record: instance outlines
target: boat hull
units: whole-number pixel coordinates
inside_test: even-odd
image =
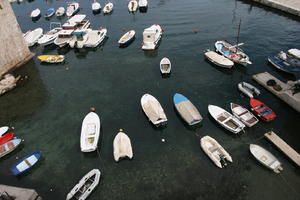
[[[33,168],[35,164],[39,161],[42,155],[42,153],[40,152],[34,152],[30,154],[29,154],[22,159],[10,168],[11,172],[16,176],[20,175],[28,171],[32,168]]]

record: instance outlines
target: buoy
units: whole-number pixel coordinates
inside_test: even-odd
[[[94,107],[90,107],[90,111],[96,111],[96,108]]]
[[[18,159],[18,157],[15,158]]]
[[[165,139],[163,137],[162,142],[165,142]]]
[[[52,192],[53,191],[51,187],[50,191]]]
[[[195,29],[191,31],[194,33],[198,33],[200,31]]]
[[[123,132],[123,129],[119,129],[120,132]]]

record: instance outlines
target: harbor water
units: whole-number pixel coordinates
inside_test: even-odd
[[[35,58],[14,73],[23,75],[23,79],[14,90],[0,97],[0,126],[8,125],[14,127],[15,136],[25,139],[20,147],[0,160],[0,184],[22,187],[33,188],[45,199],[58,200],[65,199],[67,194],[80,179],[93,168],[99,168],[102,173],[100,183],[88,199],[112,200],[116,199],[129,200],[184,200],[200,199],[211,200],[251,200],[255,199],[292,200],[300,199],[300,172],[298,167],[262,136],[266,132],[272,130],[276,133],[298,152],[300,152],[300,114],[259,85],[250,78],[254,74],[267,71],[282,80],[295,80],[294,76],[279,71],[267,63],[267,56],[274,55],[281,51],[300,47],[300,18],[246,1],[224,0],[150,0],[147,12],[128,13],[126,0],[113,0],[114,10],[111,15],[93,14],[91,8],[92,0],[77,0],[80,4],[80,14],[86,14],[91,23],[91,29],[107,28],[108,39],[96,49],[77,49],[35,46],[30,49],[37,55],[46,54],[63,54],[66,58],[65,64],[43,65]],[[237,84],[242,81],[250,82],[261,90],[261,94],[258,98],[272,108],[278,117],[270,123],[260,122],[254,127],[245,129],[245,133],[237,136],[230,133],[216,123],[209,115],[207,107],[210,104],[219,106],[229,111],[231,101],[249,108],[249,98],[241,95],[237,88]],[[40,27],[47,31],[51,22],[65,22],[68,17],[58,18],[54,16],[47,20],[42,16],[47,8],[66,7],[66,1],[58,0],[43,0],[25,1],[11,4],[23,32]],[[241,19],[240,42],[243,42],[242,48],[249,56],[253,64],[246,67],[237,65],[230,69],[222,69],[209,63],[204,57],[203,53],[207,48],[214,49],[215,40],[236,41],[240,19]],[[83,154],[80,150],[80,136],[81,124],[90,107],[95,107],[101,121],[101,133],[97,152]],[[192,101],[204,118],[201,127],[189,128],[177,113],[173,105],[173,97],[174,93],[181,93]],[[160,102],[168,118],[167,127],[158,129],[152,126],[143,112],[139,100],[145,92],[155,96]],[[217,168],[200,147],[199,139],[206,135],[213,137],[231,154],[233,161],[224,169]],[[250,154],[249,147],[251,143],[260,145],[272,153],[280,160],[284,169],[281,174],[276,174],[262,165]],[[113,139],[121,127],[131,139],[134,156],[132,160],[123,160],[116,164],[113,158]],[[36,150],[42,151],[43,156],[41,162],[27,173],[19,177],[14,177],[8,169],[19,159]],[[160,45],[157,50],[145,52],[141,48],[143,30],[153,24],[160,24],[164,31]],[[126,31],[132,29],[136,30],[136,37],[132,44],[126,48],[119,48],[117,41]],[[159,62],[164,57],[168,57],[172,63],[172,72],[170,77],[162,77],[159,70]],[[34,23],[29,16],[31,11],[37,8],[41,9],[42,17]],[[103,9],[105,2],[100,0]]]

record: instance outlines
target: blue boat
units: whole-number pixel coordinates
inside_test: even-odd
[[[11,172],[16,176],[20,175],[25,172],[32,168],[39,160],[41,158],[42,154],[41,152],[34,152],[30,154],[29,154],[19,161],[14,165],[10,168]]]
[[[48,18],[54,15],[55,13],[55,9],[54,8],[51,8],[47,9],[44,16],[46,17],[44,18]]]
[[[290,73],[299,73],[300,71],[300,60],[297,59],[287,54],[282,51],[277,55],[275,56],[269,56],[268,59],[269,62],[278,69],[285,72]]]

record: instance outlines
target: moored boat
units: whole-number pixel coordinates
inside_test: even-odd
[[[148,7],[148,1],[146,0],[139,0],[138,5],[141,11],[142,10],[146,10]]]
[[[8,154],[18,147],[21,142],[21,139],[14,139],[12,140],[11,140],[1,145],[0,146],[0,158]]]
[[[92,4],[92,11],[95,12],[99,12],[101,8],[101,7],[100,3],[95,0],[94,1]]]
[[[240,82],[238,85],[238,89],[244,94],[250,98],[253,98],[255,94],[256,95],[258,95],[256,96],[260,95],[260,90],[255,87],[252,85],[246,82]]]
[[[0,127],[0,137],[6,133],[9,129],[9,127],[7,126],[2,126],[4,127]]]
[[[34,31],[29,31],[27,32],[23,35],[27,45],[30,47],[36,44],[38,40],[43,34],[43,30],[42,28],[38,28],[36,29],[32,30]]]
[[[221,67],[228,68],[233,68],[231,67],[235,64],[232,61],[225,57],[213,51],[209,50],[207,50],[204,54],[207,59],[214,64]]]
[[[132,160],[133,154],[130,138],[124,133],[122,129],[120,129],[118,134],[115,137],[113,143],[113,149],[114,147],[113,153],[115,161],[117,162],[122,158],[127,157]]]
[[[82,123],[81,132],[80,145],[82,153],[83,152],[91,152],[96,150],[100,134],[100,119],[98,115],[94,112],[89,112],[85,117]]]
[[[69,41],[73,40],[72,39],[72,32],[75,30],[63,30],[61,31],[60,31],[57,37],[54,41],[54,44],[60,47],[61,48],[69,44]]]
[[[67,8],[66,15],[69,17],[73,16],[75,14],[79,11],[80,7],[79,8],[79,3],[75,2],[71,2],[73,3],[69,3]]]
[[[13,139],[14,137],[14,133],[12,132],[8,132],[10,133],[7,133],[0,137],[0,145],[3,144],[4,144],[9,141]]]
[[[132,0],[128,2],[128,8],[129,12],[136,12],[138,7],[138,2],[136,0]]]
[[[269,56],[268,59],[269,62],[278,69],[285,72],[290,73],[299,73],[300,71],[300,60],[282,51],[275,56]]]
[[[292,49],[289,49],[288,52],[291,56],[295,57],[295,58],[300,60],[300,50],[298,49],[294,49],[296,48]]]
[[[127,46],[134,40],[135,36],[135,31],[133,30],[129,30],[131,31],[126,32],[119,40],[118,42],[120,46]]]
[[[162,74],[169,74],[171,71],[171,64],[170,60],[166,57],[164,57],[160,62],[160,70]]]
[[[54,41],[58,36],[60,31],[62,30],[61,25],[60,23],[52,22],[50,24],[50,31],[49,31],[43,35],[43,36],[39,38],[37,42],[38,42],[38,44],[46,46],[47,45],[49,45],[53,43]],[[52,29],[52,25],[58,25],[58,27]]]
[[[157,47],[160,40],[162,36],[162,29],[159,24],[155,24],[150,27],[145,29],[144,28],[143,37],[143,42],[142,49],[145,50],[153,50]]]
[[[45,13],[44,17],[47,18],[48,18],[52,17],[55,13],[55,9],[54,8],[50,8],[46,10]]]
[[[40,17],[41,13],[40,9],[37,8],[35,9],[31,12],[30,16],[32,19],[36,19]]]
[[[234,103],[230,103],[232,114],[233,112],[233,115],[243,122],[246,126],[251,127],[258,123],[259,120],[248,110],[242,106],[239,105]]]
[[[38,56],[38,58],[41,62],[52,63],[59,63],[63,62],[65,57],[62,55],[40,55],[42,56]]]
[[[110,2],[106,4],[103,9],[103,13],[106,14],[110,14],[113,10],[113,4],[114,3]]]
[[[42,154],[39,150],[38,152],[34,152],[30,154],[29,154],[15,164],[10,168],[11,171],[15,176],[20,175],[26,172],[32,168],[39,160],[41,158]]]
[[[55,13],[57,17],[61,17],[61,16],[65,15],[65,8],[63,7],[59,7],[56,11]]]
[[[88,33],[87,35],[88,30],[86,29],[82,29],[84,30],[76,30],[72,32],[72,38],[69,42],[69,46],[72,48],[83,48],[83,47],[85,43],[88,39]]]
[[[258,116],[265,121],[269,122],[270,121],[274,120],[276,117],[276,116],[275,112],[262,102],[256,99],[252,98],[251,97],[250,102],[251,110]]]
[[[87,35],[88,33],[88,38],[84,44],[84,47],[89,47],[93,48],[96,47],[106,38],[107,30],[106,28],[102,28],[98,30],[88,30]]]

